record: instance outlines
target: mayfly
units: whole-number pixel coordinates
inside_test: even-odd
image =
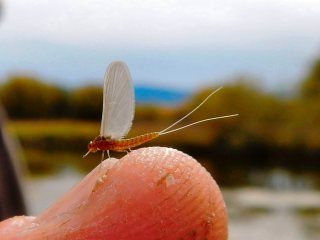
[[[208,96],[196,107],[190,112],[180,119],[168,127],[158,132],[153,132],[126,139],[122,138],[127,134],[131,127],[134,115],[134,107],[135,103],[134,98],[134,90],[130,73],[127,65],[123,62],[116,61],[118,62],[113,62],[109,65],[105,75],[103,94],[103,106],[100,135],[98,136],[88,144],[88,152],[82,157],[86,157],[89,153],[93,153],[102,150],[102,158],[103,160],[105,150],[110,158],[109,151],[125,152],[135,147],[152,140],[160,136],[180,130],[200,123],[217,119],[227,118],[237,116],[238,114],[227,115],[209,118],[192,123],[178,128],[171,129],[195,111],[201,106],[215,93],[221,89],[221,87],[214,91]]]

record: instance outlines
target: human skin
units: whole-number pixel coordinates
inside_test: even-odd
[[[47,210],[37,217],[31,217],[21,216],[8,219],[0,223],[0,239],[12,240],[19,239],[27,240],[50,239],[58,239],[97,240],[101,239],[116,240],[195,240],[226,240],[228,233],[226,207],[218,186],[208,172],[193,158],[179,151],[169,148],[153,147],[151,148],[142,148],[131,152],[119,160],[112,158],[105,160],[102,165],[98,166],[91,172],[78,184]]]

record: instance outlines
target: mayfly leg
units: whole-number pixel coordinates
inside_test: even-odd
[[[108,150],[102,150],[101,163],[103,162],[105,155],[105,151],[107,151],[107,155],[109,159],[110,157],[110,151]]]
[[[105,151],[105,150],[102,151],[101,164],[104,159]]]

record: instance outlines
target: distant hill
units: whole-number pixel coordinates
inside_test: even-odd
[[[137,86],[139,87],[135,87],[135,94],[136,100],[138,104],[149,104],[170,105],[176,105],[181,103],[185,101],[190,95],[190,93],[181,91],[178,91],[166,89],[152,88],[154,87]]]

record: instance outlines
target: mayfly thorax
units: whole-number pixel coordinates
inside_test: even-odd
[[[162,131],[148,133],[131,138],[124,139],[123,137],[127,134],[131,127],[134,114],[134,107],[135,103],[134,98],[134,90],[130,73],[127,65],[123,62],[112,62],[108,67],[105,77],[103,91],[103,105],[100,135],[93,140],[88,145],[88,152],[82,157],[86,157],[90,152],[107,151],[108,155],[110,150],[114,151],[123,152],[140,145],[153,139],[165,134],[171,133],[196,124],[217,119],[233,117],[239,115],[237,114],[227,115],[209,118],[198,121],[178,128],[171,129],[199,108],[215,93],[221,89],[221,87],[214,91],[208,96],[196,107],[186,115]]]

